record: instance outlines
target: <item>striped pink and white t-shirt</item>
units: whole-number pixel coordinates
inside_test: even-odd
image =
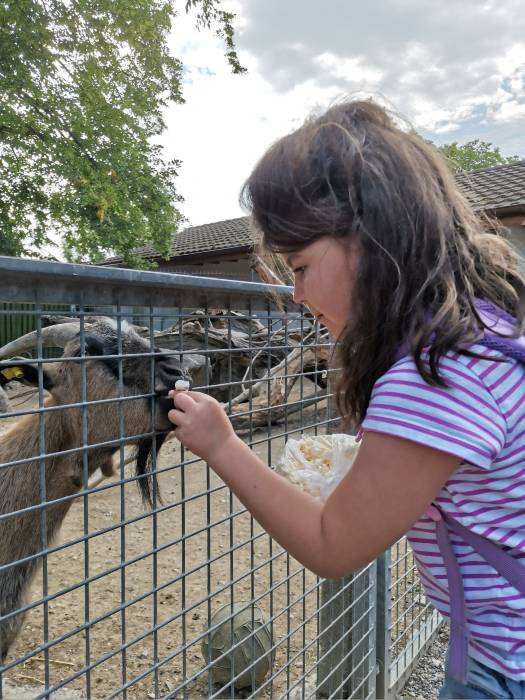
[[[381,432],[424,444],[461,458],[463,462],[435,499],[440,508],[469,529],[496,542],[522,563],[525,577],[525,366],[507,357],[505,363],[493,360],[502,356],[499,352],[474,344],[471,349],[484,357],[480,359],[454,353],[447,354],[440,363],[440,371],[449,388],[431,387],[420,377],[412,358],[406,357],[395,363],[375,384],[362,430]],[[462,573],[471,639],[469,652],[472,657],[516,680],[525,680],[525,598],[455,534],[451,534],[451,541]],[[425,515],[421,517],[408,534],[427,595],[443,616],[449,616],[449,602],[446,572],[436,539],[434,522]]]

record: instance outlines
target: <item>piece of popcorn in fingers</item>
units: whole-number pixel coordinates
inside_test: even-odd
[[[175,383],[175,390],[180,391],[188,391],[190,388],[190,382],[187,380],[177,380]]]

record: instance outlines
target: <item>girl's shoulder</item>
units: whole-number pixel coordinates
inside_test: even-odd
[[[477,344],[472,344],[468,350],[476,356],[456,351],[449,351],[441,359],[439,365],[439,373],[445,384],[451,388],[458,388],[463,387],[467,390],[477,389],[482,393],[487,392],[499,405],[509,398],[509,389],[514,386],[519,395],[525,393],[525,387],[522,386],[525,381],[525,364],[515,359],[506,356],[500,351]],[[395,380],[400,374],[409,376],[413,381],[426,383],[419,373],[414,358],[408,355],[400,358],[377,382]],[[428,362],[428,352],[423,355],[423,361]]]
[[[482,468],[488,468],[507,443],[507,438],[517,420],[525,418],[525,367],[516,361],[504,358],[499,352],[480,345],[474,345],[469,349],[480,357],[471,357],[462,353],[449,352],[440,361],[438,370],[444,386],[429,385],[419,374],[413,356],[401,357],[374,385],[363,428],[392,434],[426,444],[458,456]]]

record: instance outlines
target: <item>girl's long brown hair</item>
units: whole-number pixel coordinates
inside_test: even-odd
[[[480,321],[474,305],[475,297],[489,300],[516,317],[521,328],[524,282],[517,269],[517,259],[509,244],[494,229],[494,225],[477,216],[457,189],[454,180],[439,152],[413,133],[398,128],[387,111],[373,101],[349,101],[330,108],[324,115],[307,120],[299,129],[275,143],[260,160],[245,184],[240,199],[251,211],[254,223],[262,233],[262,247],[273,254],[296,251],[326,235],[357,242],[359,263],[353,289],[354,306],[352,316],[338,341],[338,358],[341,372],[338,390],[339,405],[346,427],[355,427],[363,420],[375,381],[390,367],[402,342],[414,357],[420,375],[430,384],[445,385],[439,373],[439,362],[444,353],[473,341],[479,333]],[[423,347],[429,347],[428,365],[422,358]]]

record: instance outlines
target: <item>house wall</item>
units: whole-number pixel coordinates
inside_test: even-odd
[[[523,273],[525,274],[525,226],[521,225],[512,225],[506,227],[509,232],[509,239],[513,246],[520,256],[520,266]]]
[[[166,272],[227,279],[251,281],[256,282],[261,281],[256,272],[250,268],[250,258],[248,254],[242,254],[237,258],[213,259],[189,263],[176,264],[176,258],[169,261],[159,261],[157,270]],[[525,226],[513,223],[505,225],[509,235],[509,239],[520,256],[522,269],[525,275]],[[520,218],[520,222],[524,219]]]
[[[196,263],[176,264],[175,260],[165,262],[160,260],[159,264],[158,271],[182,274],[239,280],[258,282],[259,279],[256,273],[250,269],[249,258],[247,256],[239,259],[211,260]]]
[[[250,257],[246,255],[237,259],[227,259],[207,260],[200,262],[181,264],[175,264],[175,260],[165,261],[159,261],[156,271],[161,272],[227,279],[258,282],[260,280],[256,273],[250,269]],[[154,309],[153,330],[163,330],[170,327],[178,322],[179,314],[179,308]],[[127,307],[120,310],[125,314],[129,313],[134,322],[140,325],[149,325],[149,308]],[[189,313],[191,309],[182,309],[183,313]]]

